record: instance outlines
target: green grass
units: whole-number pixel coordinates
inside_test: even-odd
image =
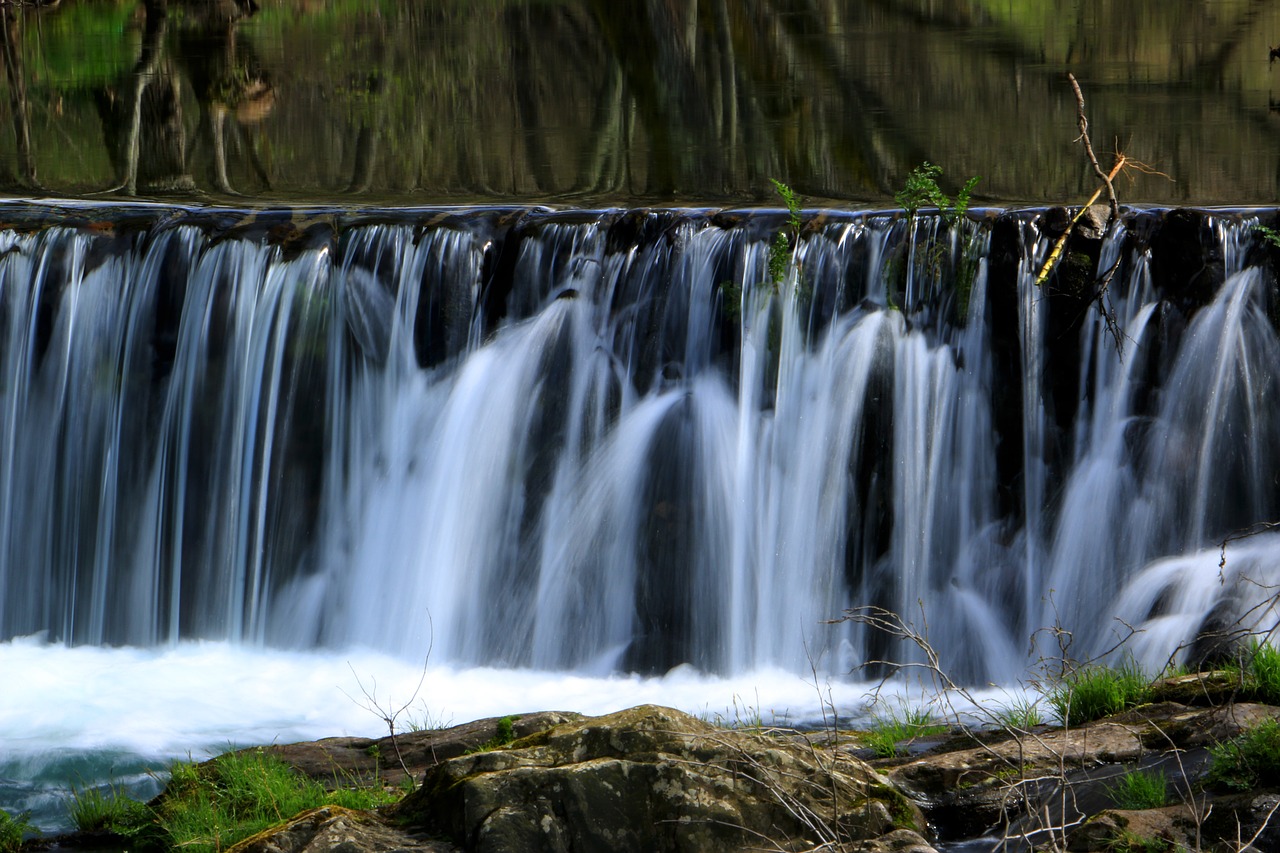
[[[1280,721],[1272,719],[1247,729],[1235,738],[1210,748],[1211,761],[1206,783],[1212,787],[1241,791],[1247,791],[1280,785]]]
[[[128,797],[114,786],[80,789],[72,788],[67,802],[68,812],[78,830],[85,832],[110,831],[129,836],[136,830],[152,822],[153,816],[146,805]]]
[[[1272,705],[1280,705],[1280,651],[1271,645],[1255,641],[1251,645],[1244,673],[1244,691],[1249,699]]]
[[[904,209],[910,219],[914,217],[921,207],[936,207],[949,225],[956,225],[967,211],[972,191],[980,179],[977,175],[971,177],[958,192],[954,203],[941,189],[937,181],[943,174],[942,168],[925,161],[907,176],[903,189],[895,194],[895,202]]]
[[[105,829],[132,839],[138,848],[177,849],[198,853],[220,851],[245,838],[315,807],[336,805],[355,810],[370,809],[394,801],[397,796],[375,788],[344,787],[329,793],[320,783],[298,773],[278,759],[258,749],[228,754],[202,766],[183,761],[172,765],[168,786],[154,809],[110,791],[95,789],[73,793],[71,806],[74,819],[80,829]]]
[[[517,717],[513,716],[504,716],[497,721],[495,735],[487,741],[467,752],[470,754],[491,751],[512,744],[516,739],[513,724]]]
[[[1168,783],[1164,771],[1148,772],[1134,769],[1122,774],[1115,783],[1104,786],[1115,807],[1126,810],[1144,810],[1160,808],[1168,804]]]
[[[1123,831],[1120,836],[1112,841],[1106,849],[1110,853],[1173,853],[1184,848],[1177,848],[1171,840],[1160,838],[1145,838],[1129,831]]]
[[[863,735],[863,743],[874,751],[876,757],[895,757],[901,754],[901,745],[917,739],[945,732],[947,727],[938,723],[926,709],[904,709],[901,713],[890,711],[883,715],[874,716],[872,725]]]
[[[996,721],[1003,728],[1027,731],[1044,723],[1037,701],[1024,698],[1013,699],[1008,705],[996,710],[995,715]]]
[[[909,223],[906,233],[907,245],[896,258],[891,257],[884,267],[886,306],[893,310],[901,310],[893,293],[904,290],[910,272],[938,284],[942,283],[947,265],[952,256],[952,243],[933,232],[933,236],[917,237],[912,225],[920,209],[926,207],[936,207],[947,228],[959,238],[961,246],[955,261],[951,284],[955,296],[953,307],[956,322],[963,326],[967,319],[973,286],[980,262],[978,232],[973,230],[965,237],[963,225],[973,189],[980,179],[977,175],[966,181],[953,200],[945,194],[937,182],[944,172],[941,168],[926,161],[909,173],[902,189],[894,195],[895,202],[903,208]]]
[[[0,810],[0,853],[15,853],[21,846],[25,836],[36,832],[29,820],[29,813],[24,812],[16,815]]]
[[[1049,690],[1047,699],[1064,725],[1074,726],[1115,714],[1147,702],[1151,692],[1150,681],[1134,664],[1124,664],[1118,667],[1086,666],[1071,672]]]

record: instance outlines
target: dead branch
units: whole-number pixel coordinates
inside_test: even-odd
[[[1107,189],[1111,215],[1108,225],[1119,217],[1119,207],[1112,180],[1123,167],[1125,160],[1124,155],[1119,155],[1118,161],[1110,176],[1101,168],[1094,152],[1088,132],[1088,122],[1085,110],[1083,95],[1078,83],[1073,74],[1068,72],[1067,77],[1076,96],[1080,135],[1075,141],[1083,142],[1087,156],[1096,174],[1102,181]]]
[[[434,636],[433,621],[428,613],[429,638],[427,650],[425,654],[419,680],[407,701],[397,707],[389,696],[385,705],[378,700],[376,679],[371,680],[372,686],[368,688],[349,662],[348,665],[364,698],[362,703],[344,692],[353,702],[381,719],[387,727],[398,762],[410,785],[414,785],[413,774],[409,769],[401,752],[397,736],[397,726],[400,716],[413,705],[421,691],[426,679],[430,657],[434,644]],[[432,750],[434,756],[434,740]]]

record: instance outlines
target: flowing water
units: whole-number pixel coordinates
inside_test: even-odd
[[[40,801],[49,813],[51,779],[118,780],[146,789],[149,770],[188,750],[377,730],[377,719],[352,700],[364,675],[404,696],[428,657],[429,712],[454,719],[552,706],[592,712],[650,699],[718,715],[737,703],[811,719],[828,682],[846,710],[858,706],[859,665],[920,654],[855,622],[825,624],[851,606],[886,607],[926,634],[959,680],[1014,686],[1059,646],[1027,643],[1050,625],[1069,630],[1076,658],[1104,652],[1136,627],[1123,650],[1152,671],[1242,615],[1266,627],[1277,540],[1263,535],[1233,544],[1220,571],[1217,543],[1237,529],[1276,518],[1279,430],[1270,402],[1280,390],[1273,277],[1247,216],[1223,213],[1205,219],[1217,283],[1197,303],[1161,279],[1160,212],[1137,212],[1114,226],[1098,248],[1122,338],[1111,336],[1095,308],[1034,281],[1052,240],[1036,212],[978,216],[951,230],[939,219],[827,211],[813,216],[781,282],[768,281],[767,250],[782,217],[770,212],[493,209],[342,214],[315,208],[290,215],[132,206],[95,220],[91,209],[13,205],[0,241],[0,652],[15,678],[0,709],[5,805]]]

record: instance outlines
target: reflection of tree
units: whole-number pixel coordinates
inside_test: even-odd
[[[144,0],[144,27],[137,60],[126,78],[95,93],[107,147],[118,181],[116,190],[124,193],[189,191],[196,188],[188,163],[199,160],[205,148],[211,153],[208,168],[211,185],[221,193],[234,193],[228,171],[227,140],[230,135],[234,147],[244,151],[261,188],[269,186],[267,175],[244,128],[266,117],[274,103],[274,90],[249,46],[236,33],[237,22],[257,8],[248,0],[172,0],[173,6],[183,6],[182,24],[172,27],[167,0]],[[193,140],[188,144],[182,106],[180,70],[185,70],[200,106],[200,118]],[[169,40],[176,28],[176,56],[170,56]]]
[[[267,116],[275,105],[275,90],[252,48],[236,27],[241,14],[251,14],[256,7],[225,3],[218,6],[227,9],[227,16],[209,16],[200,26],[184,28],[178,38],[178,54],[187,71],[201,110],[200,122],[192,148],[188,152],[192,159],[200,159],[207,149],[210,156],[209,171],[213,185],[220,192],[234,194],[228,171],[228,147],[244,154],[247,165],[263,188],[269,188],[270,180],[247,129]]]
[[[8,181],[30,189],[38,186],[35,161],[31,141],[29,104],[27,98],[26,78],[22,55],[22,10],[6,3],[0,10],[0,22],[3,26],[4,67],[10,93],[10,105],[17,149],[19,175],[15,178],[10,175]]]
[[[309,195],[366,194],[437,201],[447,198],[741,200],[766,197],[769,176],[785,179],[808,198],[889,198],[911,167],[928,158],[954,177],[983,174],[982,191],[998,198],[1046,202],[1076,195],[1088,180],[1071,141],[1075,113],[1061,73],[1070,68],[1098,91],[1091,104],[1100,141],[1117,138],[1133,153],[1180,177],[1175,186],[1145,180],[1146,200],[1256,201],[1273,193],[1258,186],[1280,148],[1265,95],[1276,74],[1261,58],[1268,32],[1280,25],[1280,8],[1266,0],[1117,0],[969,1],[925,4],[912,0],[562,0],[435,3],[418,0],[272,0],[249,28],[251,0],[132,0],[145,15],[119,39],[131,0],[79,0],[46,17],[44,32],[1,0],[5,54],[2,182],[17,189],[36,180],[68,191],[111,184],[129,192],[282,190]],[[86,125],[103,128],[114,178],[104,176],[103,149],[82,145]]]
[[[171,64],[165,57],[165,38],[168,27],[168,16],[164,2],[146,2],[144,30],[138,58],[128,77],[121,85],[105,87],[96,94],[108,152],[119,179],[117,190],[127,195],[136,195],[140,187],[145,191],[192,189],[194,185],[185,169],[184,130],[178,81]]]

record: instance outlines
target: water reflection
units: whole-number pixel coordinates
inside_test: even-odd
[[[1280,9],[1264,0],[957,0],[944,4],[922,0],[488,0],[466,3],[426,0],[66,0],[53,4],[3,7],[4,97],[10,127],[0,126],[0,188],[12,193],[219,198],[313,199],[405,203],[520,199],[579,203],[758,200],[767,197],[768,177],[781,177],[809,198],[886,201],[909,169],[925,158],[942,165],[955,184],[980,173],[979,196],[998,201],[1064,201],[1092,190],[1090,173],[1074,140],[1074,104],[1063,74],[1072,69],[1086,90],[1095,141],[1112,143],[1175,178],[1142,177],[1122,195],[1129,202],[1274,203],[1280,190],[1280,100],[1269,48],[1280,39]]]

